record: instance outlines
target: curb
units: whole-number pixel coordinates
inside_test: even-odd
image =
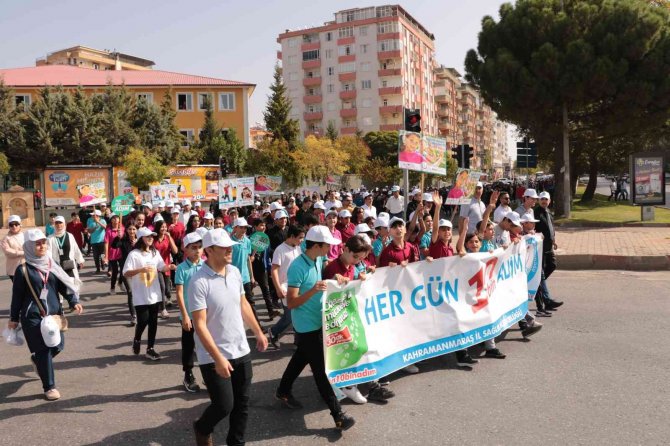
[[[563,229],[588,228],[617,228],[626,227],[637,228],[641,227],[652,228],[666,228],[670,227],[670,223],[644,223],[640,222],[620,223],[594,222],[563,222],[561,223],[554,223],[555,227]]]
[[[663,271],[670,270],[670,255],[666,256],[633,256],[599,255],[583,254],[575,255],[566,254],[564,255],[557,255],[557,269],[566,270],[616,270],[639,271]]]

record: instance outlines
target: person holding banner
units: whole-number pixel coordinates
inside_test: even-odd
[[[334,260],[341,254],[342,246],[341,247],[342,240],[342,236],[340,232],[337,227],[338,212],[333,209],[328,211],[326,215],[326,226],[330,232],[332,237],[336,239],[340,240],[340,244],[332,244],[328,253],[327,257],[328,261]]]
[[[419,255],[417,246],[406,241],[406,230],[404,220],[398,217],[392,217],[389,222],[389,233],[391,237],[391,242],[382,252],[380,256],[379,267],[392,266],[406,266],[407,264],[419,261]]]
[[[355,420],[343,411],[326,375],[325,368],[322,327],[322,305],[323,293],[326,289],[326,282],[322,279],[325,257],[332,246],[341,244],[341,240],[334,238],[328,228],[321,226],[314,226],[307,232],[306,239],[307,250],[291,263],[287,275],[287,306],[292,310],[291,314],[296,335],[297,349],[294,353],[283,375],[275,395],[287,407],[293,409],[301,408],[302,404],[292,395],[292,386],[304,368],[309,364],[320,395],[329,408],[337,429],[346,430],[355,425]]]

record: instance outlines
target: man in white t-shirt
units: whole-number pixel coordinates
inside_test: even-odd
[[[272,259],[271,277],[278,297],[281,299],[283,310],[283,315],[276,324],[268,328],[267,334],[271,344],[278,350],[280,347],[279,337],[292,323],[291,316],[291,312],[287,305],[286,295],[288,290],[288,282],[287,275],[290,264],[298,257],[302,254],[301,244],[305,236],[305,230],[301,227],[292,225],[288,228],[287,239],[275,249]]]
[[[188,223],[192,215],[198,215],[197,212],[193,211],[191,207],[191,201],[188,199],[184,199],[182,205],[182,212],[178,219],[183,223],[184,227],[188,229]]]
[[[386,207],[389,212],[391,218],[395,217],[402,218],[404,210],[404,197],[400,195],[400,186],[394,185],[391,189],[392,194],[388,199],[386,203]]]
[[[373,204],[373,197],[370,193],[366,192],[365,191],[362,195],[364,200],[364,204],[361,206],[363,210],[368,212],[370,216],[374,217],[376,220],[377,216],[377,210],[375,206]]]
[[[326,211],[330,210],[330,209],[334,208],[338,209],[342,207],[342,203],[337,197],[339,194],[333,191],[330,191],[324,204]]]
[[[469,218],[467,233],[469,234],[477,232],[477,224],[481,221],[486,210],[486,206],[481,199],[483,192],[483,183],[477,182],[474,194],[469,204],[462,204],[460,207],[460,211],[459,226],[463,224],[466,217]]]
[[[493,219],[495,224],[499,224],[504,218],[506,214],[512,211],[511,207],[509,206],[510,202],[510,197],[508,192],[501,192],[499,197],[500,205],[495,209]]]

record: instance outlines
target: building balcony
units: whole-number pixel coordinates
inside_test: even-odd
[[[277,54],[277,56],[276,54],[278,60],[282,60],[282,51],[279,51],[278,49]]]
[[[352,127],[341,127],[340,130],[340,134],[345,135],[350,135],[355,134],[358,130],[358,128],[354,126]]]
[[[401,36],[400,37],[400,32],[388,32],[390,33],[377,34],[377,41],[392,40],[400,40]]]
[[[378,76],[380,77],[395,76],[400,76],[401,74],[401,68],[391,68],[389,69],[379,69],[378,72]]]
[[[439,94],[441,95],[435,95],[435,101],[438,102],[448,102],[449,98],[448,95],[444,94]]]
[[[349,54],[351,55],[346,55],[338,56],[338,63],[341,63],[352,62],[356,60],[356,55],[354,54]]]
[[[305,69],[319,68],[321,65],[321,60],[319,59],[315,59],[313,60],[303,61],[302,64],[302,68]]]
[[[316,112],[305,112],[303,116],[305,121],[307,121],[322,120],[323,116],[323,112],[320,111]]]
[[[379,96],[380,95],[395,95],[402,94],[402,87],[397,86],[399,87],[382,87],[378,89]]]
[[[402,105],[389,105],[385,106],[380,106],[379,109],[380,114],[403,113],[402,112],[403,109]]]
[[[308,87],[321,85],[322,81],[321,77],[312,77],[310,78],[308,77],[303,79],[303,86]]]
[[[378,59],[381,60],[399,58],[401,57],[401,51],[399,50],[393,50],[391,51],[382,51],[378,52]]]
[[[347,73],[342,73],[338,74],[338,77],[339,81],[343,82],[352,81],[356,80],[356,72],[349,72]]]
[[[310,136],[321,137],[323,134],[323,130],[321,129],[314,129],[310,130],[306,130],[304,133],[305,138],[306,137]]]
[[[301,51],[305,51],[314,50],[320,49],[320,43],[321,42],[318,41],[314,42],[310,42],[301,44]]]
[[[339,98],[343,100],[348,100],[355,99],[357,95],[357,91],[355,90],[348,90],[344,91],[339,92]]]
[[[394,131],[401,130],[402,128],[402,124],[398,123],[399,124],[384,124],[380,125],[380,131]]]
[[[438,108],[437,111],[437,115],[441,117],[449,117],[449,110],[447,109]]]
[[[350,109],[341,109],[340,112],[340,117],[345,118],[352,118],[357,116],[357,110],[356,108],[352,108]]]
[[[322,95],[306,95],[304,96],[303,97],[303,103],[306,104],[317,104],[322,102]]]
[[[346,45],[355,43],[355,38],[356,37],[353,36],[349,37],[341,38],[337,39],[337,44],[338,46],[342,45]]]

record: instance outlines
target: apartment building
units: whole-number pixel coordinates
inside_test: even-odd
[[[100,50],[79,45],[74,47],[63,49],[48,53],[45,57],[36,59],[36,66],[57,65],[67,65],[82,68],[87,68],[104,71],[109,70],[151,70],[155,63],[150,60],[118,52],[119,51]]]
[[[377,6],[336,11],[334,20],[317,27],[286,31],[278,36],[277,41],[282,48],[277,55],[281,61],[284,81],[292,104],[292,117],[300,122],[302,135],[323,135],[330,122],[342,135],[381,130],[400,130],[403,126],[403,108],[416,108],[421,110],[423,132],[437,136],[438,128],[435,110],[433,75],[435,60],[434,36],[399,5]]]

